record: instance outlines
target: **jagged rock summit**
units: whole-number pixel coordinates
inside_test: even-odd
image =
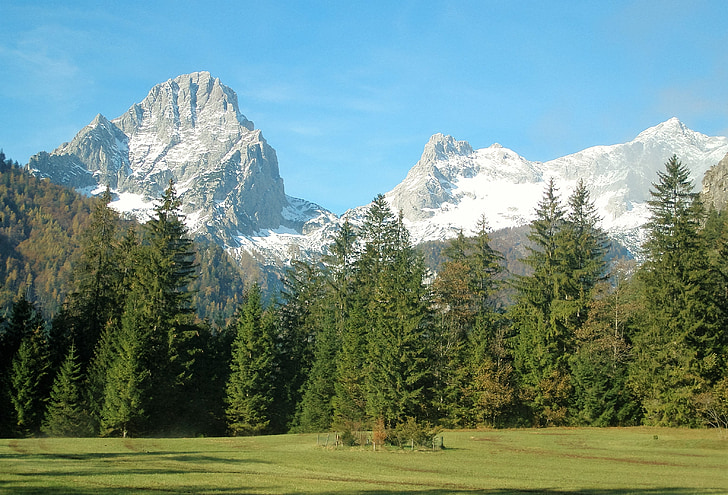
[[[109,184],[117,196],[112,206],[143,218],[172,178],[183,201],[183,210],[193,233],[206,236],[232,249],[246,244],[249,237],[270,231],[283,230],[290,233],[302,233],[307,222],[326,223],[336,217],[316,204],[287,196],[279,172],[276,153],[250,121],[240,112],[236,93],[206,72],[196,72],[171,79],[152,88],[147,96],[121,116],[110,121],[100,114],[69,143],[65,143],[51,153],[42,152],[30,158],[28,168],[54,181],[93,194]]]

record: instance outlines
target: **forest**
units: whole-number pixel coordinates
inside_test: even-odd
[[[373,199],[361,228],[344,222],[321,259],[314,263],[294,262],[282,277],[280,290],[274,290],[254,268],[239,270],[221,249],[190,239],[173,181],[156,203],[153,218],[142,226],[122,218],[108,206],[112,195],[89,199],[29,175],[0,154],[0,302],[5,308],[0,319],[0,436],[206,436],[338,431],[353,444],[361,430],[393,443],[442,428],[654,425],[728,428],[728,214],[704,209],[686,166],[673,155],[653,182],[649,221],[639,262],[614,258],[586,186],[582,181],[568,198],[560,198],[557,183],[548,182],[529,227],[522,273],[509,272],[504,256],[492,247],[491,233],[484,216],[474,233],[462,232],[445,246],[436,270],[428,269],[423,253],[411,244],[402,216],[392,211],[382,194]]]

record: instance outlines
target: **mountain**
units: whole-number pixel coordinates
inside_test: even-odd
[[[693,180],[697,185],[707,170],[728,153],[728,137],[709,137],[689,129],[675,117],[644,131],[628,143],[594,147],[547,162],[533,162],[498,144],[483,149],[473,150],[469,143],[436,133],[425,146],[422,156],[403,181],[385,195],[394,208],[402,211],[415,243],[452,237],[461,229],[467,232],[473,231],[479,218],[484,215],[493,229],[525,225],[533,219],[535,209],[542,196],[547,181],[553,177],[564,204],[579,179],[583,179],[603,220],[602,225],[612,238],[619,240],[633,253],[637,253],[644,237],[641,228],[649,217],[647,203],[651,186],[667,160],[675,153],[691,171]]]
[[[175,180],[192,234],[211,239],[239,259],[247,252],[263,264],[280,266],[295,258],[309,259],[322,252],[345,217],[355,225],[361,223],[368,205],[351,209],[340,218],[316,204],[286,195],[275,152],[252,122],[240,113],[236,93],[206,72],[196,72],[171,79],[152,88],[146,98],[112,121],[101,115],[51,153],[42,152],[32,156],[27,167],[35,173],[89,194],[98,194],[109,184],[115,195],[112,207],[144,220],[170,180]],[[609,235],[637,254],[643,238],[642,227],[648,218],[649,189],[669,157],[675,154],[690,168],[695,184],[728,153],[728,137],[709,137],[689,129],[675,117],[644,131],[627,143],[593,147],[547,162],[531,161],[498,144],[476,150],[468,143],[443,134],[434,134],[425,145],[422,155],[401,183],[384,195],[396,211],[401,211],[415,243],[452,238],[460,230],[470,234],[483,214],[493,229],[522,227],[531,221],[548,179],[554,178],[564,204],[579,178],[585,181]],[[715,179],[708,188],[716,194],[722,187],[725,203],[728,193]]]
[[[90,194],[99,193],[108,184],[116,195],[112,207],[144,219],[171,179],[175,181],[191,233],[214,240],[233,252],[256,247],[252,237],[263,237],[269,232],[298,236],[312,229],[309,224],[316,226],[337,221],[335,215],[315,204],[286,195],[279,171],[276,153],[253,123],[240,113],[236,93],[205,71],[176,77],[154,87],[140,103],[132,105],[126,113],[112,120],[100,114],[68,143],[63,144],[51,153],[42,152],[32,156],[27,167],[39,175]]]

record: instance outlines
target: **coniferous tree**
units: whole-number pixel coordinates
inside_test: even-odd
[[[503,270],[503,257],[490,246],[489,228],[484,216],[478,223],[469,263],[476,306],[476,312],[473,327],[468,336],[465,366],[468,376],[465,385],[466,402],[470,409],[468,413],[470,424],[498,426],[506,422],[505,416],[515,402],[516,396],[515,374],[510,353],[508,348],[509,332],[495,298],[500,282],[499,277]]]
[[[46,379],[49,373],[48,364],[48,353],[43,329],[39,328],[24,338],[11,364],[11,399],[14,409],[16,424],[16,431],[22,435],[32,435],[39,433],[45,408],[46,388]]]
[[[191,296],[186,286],[194,275],[194,255],[181,212],[181,204],[174,187],[172,180],[154,210],[154,216],[144,226],[144,243],[133,251],[134,268],[121,326],[121,332],[139,339],[145,350],[143,359],[138,365],[148,373],[148,393],[140,394],[143,400],[148,401],[141,406],[150,423],[148,427],[158,431],[180,426],[184,424],[191,408],[190,401],[194,401],[194,393],[190,390],[191,374],[195,349],[191,342],[198,329],[193,325],[193,310],[190,305]]]
[[[707,270],[707,250],[699,229],[705,215],[698,194],[694,192],[689,171],[674,155],[665,163],[665,172],[658,172],[658,182],[653,184],[652,199],[649,203],[651,218],[648,224],[648,239],[644,247],[647,258],[640,271],[643,287],[646,317],[645,325],[634,338],[634,360],[630,374],[630,382],[634,391],[642,400],[646,423],[665,425],[695,425],[697,420],[695,397],[710,387],[711,383],[718,374],[718,355],[721,330],[716,321],[718,312],[712,292],[706,284],[710,279]]]
[[[76,352],[75,345],[71,345],[66,358],[56,375],[50,395],[48,406],[42,426],[42,431],[49,436],[79,437],[89,436],[92,434],[91,419],[82,394],[83,383],[80,363]]]
[[[107,381],[116,356],[117,341],[122,323],[119,315],[119,319],[113,318],[107,322],[94,349],[94,354],[87,368],[86,374],[85,395],[92,420],[92,426],[95,431],[99,431],[104,406]],[[127,307],[126,295],[130,289],[136,264],[136,253],[139,246],[139,242],[134,228],[129,228],[120,243],[118,249],[119,270],[120,274],[118,290],[120,301],[124,301],[122,307]],[[121,313],[123,308],[116,309]]]
[[[233,435],[258,435],[268,432],[271,420],[272,406],[275,392],[273,379],[274,353],[274,342],[272,334],[272,322],[263,309],[259,285],[254,284],[248,290],[236,324],[236,336],[233,345],[229,379],[227,384],[226,405],[226,414],[229,432]]]
[[[0,339],[0,398],[2,398],[2,416],[0,422],[0,427],[6,435],[17,433],[22,434],[33,434],[38,432],[44,406],[43,400],[47,394],[49,365],[45,322],[33,303],[22,297],[14,303]]]
[[[639,325],[640,306],[638,281],[629,278],[630,272],[634,269],[633,264],[624,261],[616,265],[611,281],[600,282],[595,288],[596,295],[590,305],[587,320],[576,332],[576,350],[571,359],[572,378],[574,384],[573,419],[576,424],[595,426],[625,426],[639,423],[640,417],[639,400],[631,393],[627,383],[628,371],[631,355],[631,339],[634,328]]]
[[[69,301],[61,315],[61,323],[54,322],[54,326],[60,324],[67,328],[69,342],[76,346],[80,362],[84,371],[91,359],[96,345],[105,326],[111,321],[118,321],[124,306],[124,293],[122,289],[120,257],[117,248],[117,235],[120,217],[108,205],[112,199],[108,185],[106,190],[92,211],[89,225],[81,235],[82,256],[76,270],[77,290],[69,296]]]
[[[360,342],[351,347],[349,325],[356,251],[355,247],[356,235],[347,219],[334,238],[324,259],[325,269],[321,279],[324,284],[318,302],[315,322],[316,328],[313,361],[304,389],[297,417],[297,429],[301,431],[327,431],[336,421],[336,427],[342,430],[349,431],[361,429],[363,418],[363,400],[357,408],[355,397],[348,393],[354,389],[348,388],[360,380],[361,361],[356,356],[362,357]],[[347,354],[342,348],[344,334],[348,338],[347,349],[353,350],[352,354]]]
[[[554,181],[550,180],[536,211],[536,218],[531,224],[529,255],[522,261],[532,269],[532,275],[517,278],[518,301],[510,313],[516,333],[515,365],[519,375],[523,399],[529,407],[537,424],[558,425],[566,422],[571,387],[568,366],[568,358],[572,350],[573,340],[563,312],[555,311],[568,293],[568,275],[565,271],[564,234],[565,213],[560,203]]]
[[[324,285],[323,276],[316,265],[294,261],[291,268],[287,271],[282,294],[283,300],[278,310],[278,320],[279,328],[276,334],[276,351],[277,387],[276,406],[271,426],[273,431],[287,431],[291,426],[301,401],[304,385],[308,378],[311,369],[318,364],[314,358],[316,343],[326,318],[324,308],[321,303],[324,296]]]
[[[431,350],[425,337],[430,327],[428,297],[424,284],[425,270],[422,258],[412,247],[401,214],[397,220],[381,196],[374,201],[367,219],[370,223],[364,233],[365,253],[361,260],[365,268],[361,271],[372,276],[371,296],[366,313],[370,328],[367,335],[368,342],[365,365],[366,374],[365,379],[366,409],[369,417],[376,421],[383,421],[386,428],[392,428],[410,418],[421,421],[427,418],[432,383]]]
[[[586,320],[589,305],[593,298],[593,290],[599,281],[604,280],[606,273],[606,262],[605,258],[608,248],[608,243],[606,235],[598,225],[601,220],[598,215],[594,204],[590,198],[590,194],[583,181],[579,180],[575,189],[569,199],[569,210],[565,227],[565,256],[569,278],[569,293],[565,299],[572,302],[569,309],[571,313],[569,324],[577,330]]]
[[[447,418],[447,422],[455,426],[463,426],[469,415],[471,407],[464,395],[466,384],[470,379],[465,365],[468,348],[468,338],[474,327],[474,323],[478,310],[478,301],[475,292],[474,278],[470,260],[472,245],[461,231],[443,250],[443,254],[447,258],[433,284],[433,302],[437,308],[437,331],[434,339],[435,375],[437,395],[434,406],[439,410],[438,416]]]
[[[149,431],[149,421],[147,407],[152,390],[150,384],[150,370],[148,366],[149,341],[144,334],[144,329],[135,325],[134,313],[129,307],[135,299],[131,298],[122,320],[121,327],[113,333],[113,359],[109,366],[104,386],[103,402],[100,415],[100,433],[105,436],[115,436],[119,435],[123,437],[140,435]]]

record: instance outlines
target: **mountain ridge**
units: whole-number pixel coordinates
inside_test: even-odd
[[[368,205],[357,206],[338,216],[312,202],[287,195],[279,172],[276,152],[251,121],[240,112],[236,93],[206,71],[177,76],[153,87],[143,100],[130,106],[122,115],[110,120],[99,114],[71,140],[50,153],[40,152],[29,159],[28,167],[37,174],[90,194],[98,194],[108,183],[115,195],[111,206],[143,220],[170,180],[175,181],[191,233],[217,242],[232,254],[250,252],[267,264],[279,266],[297,258],[311,259],[322,253],[339,225],[347,218],[356,225],[361,223]],[[644,130],[628,143],[594,146],[547,162],[530,161],[498,143],[479,149],[444,133],[434,133],[424,146],[422,155],[400,183],[384,195],[396,211],[401,211],[414,243],[448,239],[461,231],[469,234],[483,214],[493,229],[524,226],[531,220],[547,180],[554,179],[564,203],[579,178],[584,179],[608,234],[637,254],[644,235],[642,228],[648,217],[649,190],[667,159],[675,153],[690,169],[696,182],[728,152],[728,138],[707,136],[693,131],[675,117]]]

